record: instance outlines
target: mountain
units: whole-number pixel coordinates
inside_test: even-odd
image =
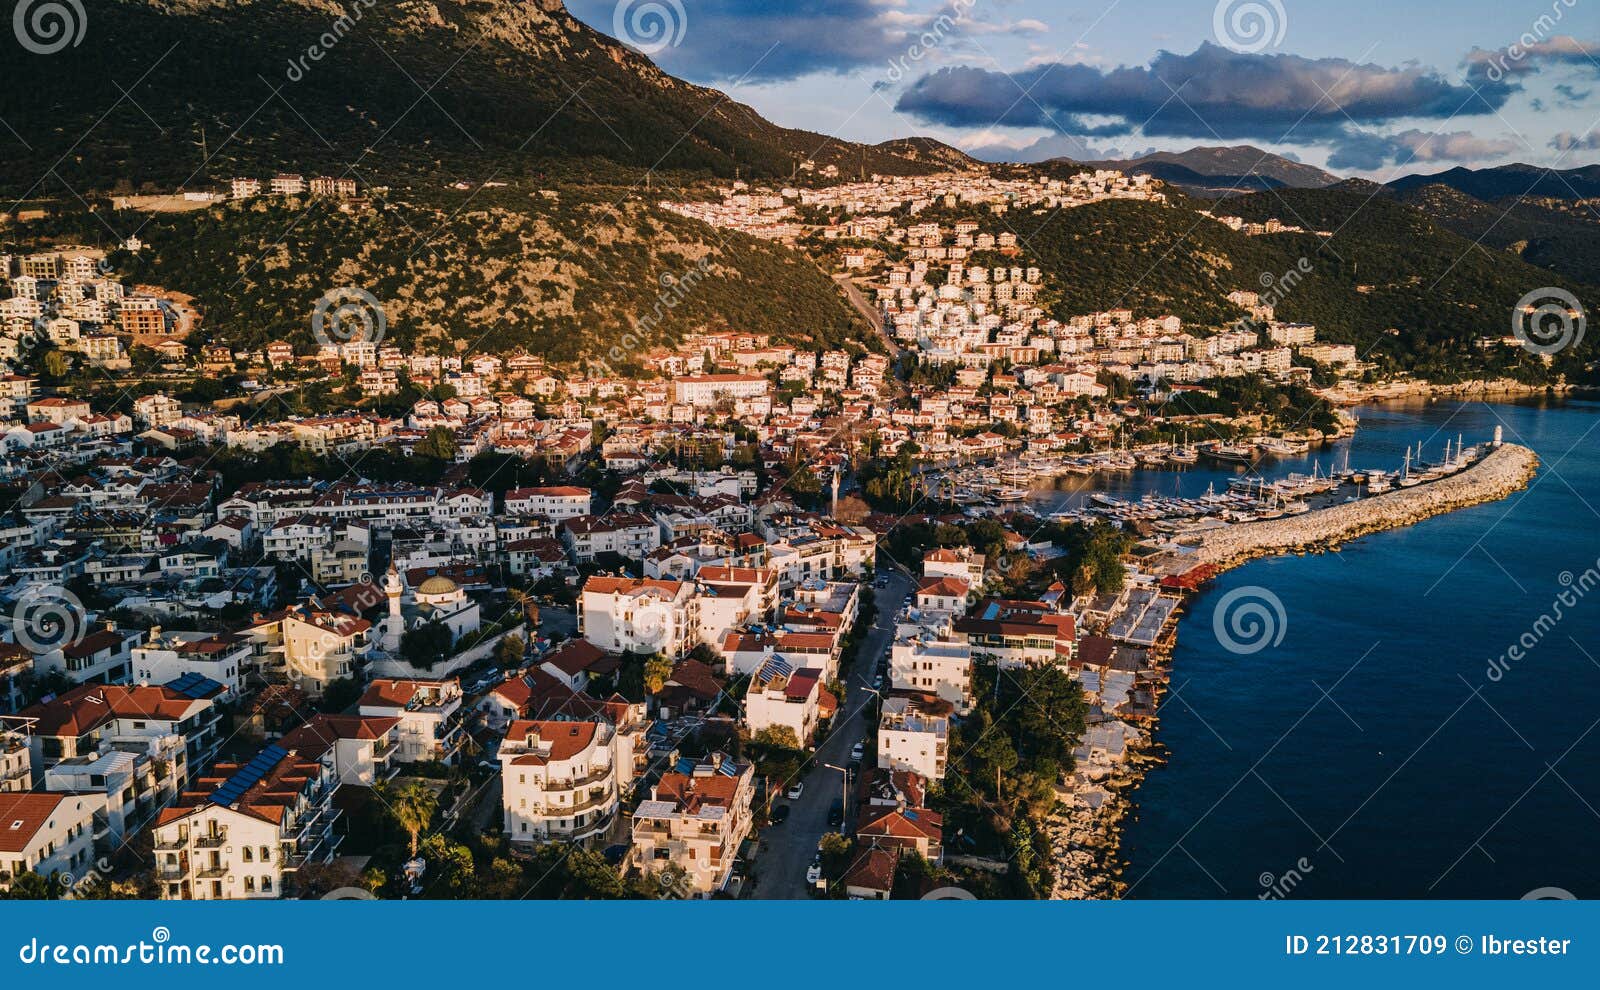
[[[329,171],[371,184],[420,178],[479,179],[490,174],[587,178],[654,172],[788,177],[805,158],[849,172],[923,173],[934,167],[866,146],[775,125],[723,94],[670,77],[640,54],[578,22],[558,0],[412,0],[367,5],[321,0],[100,0],[88,12],[82,42],[50,55],[10,54],[0,98],[0,153],[7,164],[0,187],[25,196],[85,195],[117,185],[191,186],[246,171]]]
[[[1037,259],[1051,285],[1044,303],[1060,318],[1126,305],[1143,318],[1172,314],[1195,326],[1222,326],[1245,315],[1224,297],[1234,289],[1274,296],[1278,319],[1315,323],[1322,339],[1352,344],[1370,360],[1451,382],[1470,366],[1524,376],[1550,374],[1509,349],[1479,352],[1477,338],[1507,336],[1515,302],[1533,287],[1553,285],[1581,293],[1581,285],[1443,228],[1418,210],[1389,198],[1336,190],[1288,188],[1231,198],[1227,212],[1256,222],[1276,217],[1334,234],[1328,240],[1311,233],[1250,236],[1197,216],[1180,195],[1170,207],[1140,202],[1105,202],[1075,209],[1065,224],[1050,210],[1013,211],[1006,223]],[[1574,373],[1573,365],[1560,365],[1553,370]],[[1577,354],[1561,356],[1560,361],[1579,361]]]
[[[1405,176],[1388,183],[1389,189],[1404,192],[1431,185],[1444,185],[1480,200],[1491,201],[1503,198],[1528,196],[1570,200],[1600,197],[1600,163],[1561,171],[1519,163],[1481,169],[1457,167],[1431,175],[1416,174]]]
[[[0,187],[47,216],[0,229],[6,250],[32,250],[63,243],[113,246],[135,231],[146,246],[138,256],[114,251],[116,270],[131,283],[156,285],[192,296],[203,322],[189,343],[257,346],[281,338],[309,351],[312,308],[331,289],[353,285],[375,296],[385,313],[387,338],[409,347],[533,351],[564,363],[600,359],[621,371],[636,366],[646,352],[699,330],[741,330],[815,347],[871,346],[877,339],[813,261],[783,246],[687,220],[657,206],[659,199],[709,195],[710,178],[740,176],[788,180],[806,158],[845,172],[925,173],[937,168],[867,146],[776,126],[718,92],[674,79],[635,52],[575,21],[558,0],[399,0],[372,5],[324,0],[96,0],[81,45],[47,56],[8,54],[0,101]],[[277,197],[149,212],[118,208],[109,194],[225,188],[233,175],[267,177],[279,172],[350,177],[361,185],[362,203]]]
[[[1087,163],[1137,174],[1147,174],[1197,195],[1211,197],[1278,188],[1322,188],[1338,182],[1338,177],[1318,168],[1300,163],[1247,145],[1227,147],[1198,147],[1182,152],[1156,152],[1130,160]]]
[[[1442,227],[1474,241],[1512,254],[1530,263],[1591,284],[1600,283],[1600,218],[1589,208],[1569,199],[1513,196],[1485,202],[1446,184],[1429,184],[1408,189],[1386,190],[1394,199],[1424,213]]]
[[[881,142],[873,147],[878,151],[912,161],[936,166],[942,169],[957,170],[984,166],[981,162],[959,149],[932,138],[920,137],[911,137]]]

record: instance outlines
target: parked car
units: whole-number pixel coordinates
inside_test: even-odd
[[[881,689],[883,685],[884,681],[883,675],[881,673],[874,675],[873,684],[874,689]]]
[[[772,825],[780,825],[784,823],[790,815],[791,809],[790,805],[783,804],[774,806],[771,810],[769,817],[769,823]]]
[[[865,747],[864,741],[857,741],[850,751],[850,758],[854,761],[859,761],[864,757]]]
[[[843,823],[844,813],[844,809],[841,799],[834,799],[830,805],[828,818],[828,822],[831,827],[838,827]]]
[[[822,878],[822,867],[819,855],[808,867],[806,873],[806,882],[812,885],[816,885],[820,883]]]
[[[797,781],[790,786],[786,793],[787,798],[792,801],[800,799],[803,793],[804,786],[803,781]]]

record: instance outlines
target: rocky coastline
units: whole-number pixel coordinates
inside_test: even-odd
[[[1538,469],[1538,456],[1528,447],[1508,443],[1492,447],[1483,456],[1457,473],[1423,484],[1299,515],[1235,525],[1193,537],[1181,551],[1168,551],[1143,559],[1140,566],[1157,574],[1181,574],[1203,566],[1216,573],[1261,557],[1291,552],[1317,552],[1335,549],[1344,542],[1379,531],[1410,525],[1429,517],[1504,498],[1527,486]],[[1053,899],[1119,898],[1127,891],[1119,845],[1134,792],[1149,767],[1163,762],[1153,719],[1114,719],[1090,729],[1104,736],[1110,726],[1127,742],[1119,759],[1086,746],[1070,784],[1058,789],[1059,804],[1046,829],[1057,868]],[[1180,607],[1148,654],[1144,681],[1159,697],[1167,682]]]

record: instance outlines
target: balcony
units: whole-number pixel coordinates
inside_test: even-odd
[[[220,848],[226,843],[227,837],[226,829],[214,834],[202,834],[194,836],[194,844],[197,848],[206,849]]]

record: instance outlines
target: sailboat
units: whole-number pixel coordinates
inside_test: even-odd
[[[1408,447],[1401,473],[1396,482],[1400,487],[1405,488],[1413,487],[1421,483],[1421,479],[1411,474],[1411,449]]]
[[[1167,455],[1167,459],[1172,463],[1184,465],[1191,465],[1198,462],[1199,455],[1195,448],[1188,443],[1187,435],[1185,431],[1184,444],[1180,447],[1175,445]]]

